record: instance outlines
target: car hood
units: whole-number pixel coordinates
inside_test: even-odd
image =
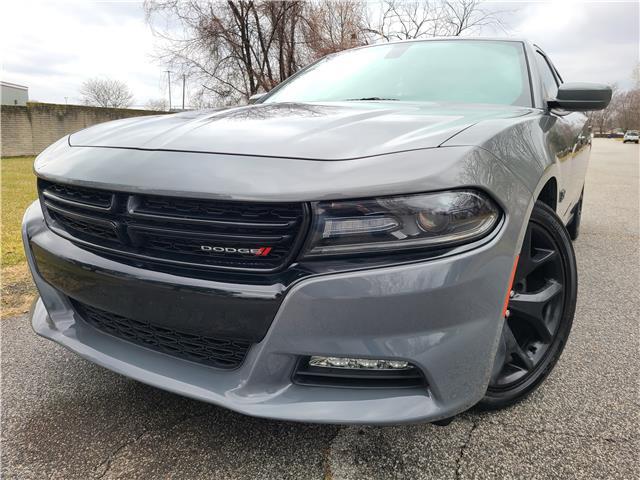
[[[342,160],[367,157],[403,151],[436,147],[466,128],[486,119],[521,117],[532,111],[523,107],[392,102],[342,102],[338,103],[285,103],[252,105],[221,110],[135,118],[115,121],[97,125],[71,135],[69,140],[70,146],[110,147],[149,150],[179,151],[323,160]]]

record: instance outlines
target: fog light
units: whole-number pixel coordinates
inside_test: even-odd
[[[334,357],[312,356],[309,361],[309,365],[315,367],[340,368],[378,370],[401,370],[413,368],[407,361],[374,359],[349,358],[345,357]]]
[[[348,359],[344,358],[336,357],[329,357],[324,360],[331,366],[341,368],[348,367]]]
[[[401,369],[406,368],[409,366],[408,362],[404,361],[389,361],[389,366],[396,369]]]
[[[364,359],[357,359],[356,361],[359,367],[365,368],[372,369],[378,368],[379,362],[378,360]]]

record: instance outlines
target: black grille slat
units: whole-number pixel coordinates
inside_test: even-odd
[[[308,220],[304,203],[265,203],[183,198],[121,193],[70,186],[40,180],[39,185],[42,203],[51,227],[65,236],[82,241],[86,246],[107,249],[110,255],[116,254],[128,258],[146,258],[161,262],[201,267],[251,271],[275,271],[286,267],[292,260],[300,246]],[[266,255],[257,255],[260,248],[269,250]]]
[[[234,369],[241,365],[252,343],[246,340],[231,338],[201,336],[175,330],[132,319],[102,310],[70,298],[75,310],[85,322],[99,330],[121,339],[158,351],[177,357],[198,363],[222,369]]]
[[[197,230],[189,230],[135,225],[127,227],[131,235],[144,235],[160,237],[181,238],[187,238],[198,239],[204,241],[212,241],[227,242],[231,241],[243,246],[259,244],[266,244],[273,245],[291,240],[291,235],[284,236],[248,235],[241,233],[235,235],[222,233],[213,233],[209,231]]]
[[[169,223],[178,224],[183,223],[190,224],[211,225],[220,228],[230,227],[235,228],[260,229],[286,229],[294,226],[297,220],[287,220],[266,222],[243,220],[224,220],[213,218],[190,217],[186,216],[170,215],[154,214],[140,211],[134,206],[129,209],[129,215],[134,218],[143,220],[164,221]]]
[[[139,196],[132,212],[148,215],[164,215],[217,221],[247,221],[251,219],[265,223],[274,222],[278,223],[295,221],[300,217],[299,204],[279,204],[275,207],[267,204],[240,203],[236,202],[189,199],[176,199],[168,197],[145,197]]]
[[[110,208],[113,198],[113,194],[109,192],[103,192],[96,190],[77,187],[73,187],[60,184],[49,184],[47,187],[46,192],[52,199],[56,199],[56,197],[64,202],[69,202],[91,206],[100,207],[106,209]]]
[[[99,223],[87,220],[78,215],[74,215],[59,209],[50,209],[49,214],[57,223],[66,225],[68,231],[81,238],[88,238],[86,239],[98,238],[112,242],[118,242],[118,236],[114,225],[106,223]]]

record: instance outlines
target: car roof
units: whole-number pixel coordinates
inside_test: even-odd
[[[396,44],[440,41],[483,41],[506,42],[513,42],[522,43],[535,48],[540,48],[533,44],[528,40],[524,38],[507,36],[501,37],[469,36],[465,37],[455,36],[435,36],[437,37],[410,39],[404,40],[382,41],[375,43],[352,48],[335,53],[337,54],[353,50],[368,48],[385,45]],[[334,53],[327,56],[335,55]]]
[[[435,36],[435,37],[400,40],[395,40],[387,42],[380,42],[371,45],[418,42],[439,41],[443,40],[454,41],[464,41],[468,40],[483,41],[501,41],[520,42],[529,43],[529,40],[521,37],[505,36],[500,37],[496,36],[466,36],[464,37],[460,36]]]

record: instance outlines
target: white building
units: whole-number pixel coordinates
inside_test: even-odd
[[[16,105],[25,106],[29,100],[28,93],[28,87],[3,81],[0,81],[0,100],[2,105]]]

